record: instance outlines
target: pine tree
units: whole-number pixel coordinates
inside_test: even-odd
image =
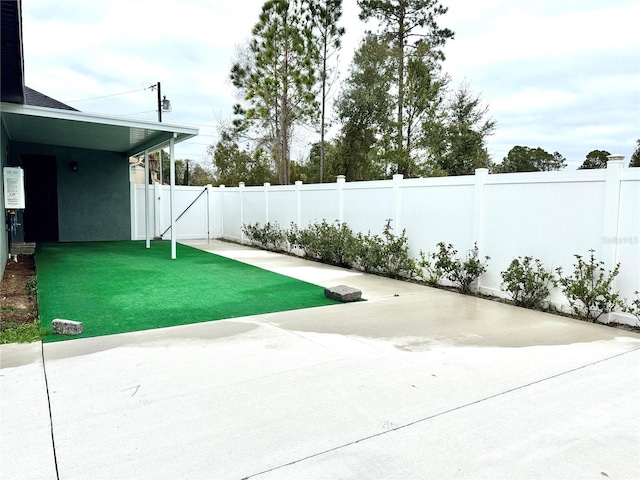
[[[401,157],[410,155],[407,143],[407,126],[405,116],[405,110],[407,103],[407,80],[409,52],[421,45],[425,48],[432,62],[442,62],[445,57],[441,49],[448,39],[453,39],[454,33],[448,29],[440,29],[437,24],[436,18],[446,13],[448,9],[440,4],[435,0],[357,0],[361,10],[360,16],[362,20],[374,19],[378,20],[380,27],[379,38],[390,45],[395,64],[396,110],[396,124],[395,147]],[[400,173],[404,173],[400,167]]]
[[[313,89],[316,79],[314,67],[317,63],[318,51],[313,41],[312,28],[312,16],[308,8],[308,2],[301,0],[267,0],[264,4],[259,19],[252,31],[252,38],[247,55],[233,66],[230,75],[233,85],[241,91],[248,108],[236,104],[233,111],[242,118],[235,121],[236,131],[258,130],[261,134],[259,143],[268,145],[281,184],[290,184],[290,150],[293,131],[295,126],[313,119],[318,108]]]
[[[320,116],[320,159],[319,180],[322,184],[326,153],[325,137],[326,131],[327,101],[331,84],[331,75],[335,72],[330,63],[341,46],[341,37],[345,34],[345,29],[337,25],[342,15],[342,0],[317,0],[311,3],[311,10],[319,47],[319,81],[321,85],[320,100],[321,111]]]

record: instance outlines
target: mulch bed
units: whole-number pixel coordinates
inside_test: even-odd
[[[38,320],[38,307],[35,295],[29,295],[28,285],[30,280],[35,278],[35,264],[33,255],[18,255],[17,262],[11,260],[6,264],[4,275],[0,284],[0,322],[27,323],[32,323]]]

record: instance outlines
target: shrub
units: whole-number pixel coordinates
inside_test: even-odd
[[[377,235],[373,235],[369,232],[365,235],[358,233],[356,245],[356,260],[358,268],[367,273],[380,273],[383,260],[383,240]]]
[[[387,219],[383,231],[383,237],[376,235],[371,235],[370,232],[366,235],[359,234],[357,238],[357,262],[360,268],[366,272],[371,273],[377,273],[394,278],[405,277],[411,278],[415,276],[417,272],[416,262],[409,256],[408,240],[406,237],[406,230],[403,230],[400,236],[395,235],[391,226],[391,219]]]
[[[302,229],[293,224],[288,232],[287,237],[291,246],[302,249],[306,256],[327,263],[344,267],[351,267],[355,261],[356,239],[351,230],[346,223],[335,222],[329,225],[324,219],[323,222],[312,224]]]
[[[422,276],[430,286],[438,286],[440,283],[444,275],[442,269],[437,266],[437,257],[435,253],[426,254],[420,250],[420,259],[417,266],[423,271]]]
[[[587,321],[595,321],[603,314],[614,311],[618,308],[624,309],[625,307],[618,294],[612,291],[612,284],[619,271],[620,264],[618,263],[613,270],[608,272],[603,269],[604,262],[595,259],[595,250],[591,249],[589,258],[586,262],[581,255],[574,255],[577,261],[574,265],[574,271],[571,276],[563,277],[562,268],[556,268],[563,291],[568,300],[574,314]]]
[[[242,231],[252,243],[259,245],[266,250],[279,251],[284,250],[286,239],[285,233],[280,228],[277,222],[272,223],[268,222],[262,227],[257,222],[254,224],[246,224],[242,226]]]
[[[420,266],[426,268],[428,273],[427,281],[433,283],[438,283],[443,277],[452,282],[460,292],[466,294],[471,293],[471,285],[486,272],[487,267],[487,263],[490,258],[486,255],[484,261],[479,258],[479,249],[474,242],[474,249],[469,250],[464,260],[457,257],[458,252],[454,248],[452,244],[446,244],[440,241],[437,245],[439,251],[429,254],[430,260],[426,256],[422,255]]]
[[[25,289],[27,294],[30,299],[35,299],[37,296],[37,278],[38,277],[34,276],[27,281]]]
[[[640,322],[640,291],[633,292],[636,296],[636,298],[632,300],[630,305],[627,306],[625,310],[629,313],[635,316]]]
[[[538,308],[542,306],[542,302],[548,297],[551,288],[557,285],[553,272],[544,268],[539,259],[527,256],[513,259],[506,271],[500,272],[503,280],[503,285],[510,294],[513,300],[516,305],[528,308]]]

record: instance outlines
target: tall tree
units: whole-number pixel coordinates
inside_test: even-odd
[[[468,85],[463,82],[452,94],[442,114],[442,119],[430,120],[424,127],[425,135],[423,142],[435,164],[442,171],[449,175],[464,175],[473,174],[476,168],[485,168],[489,166],[490,159],[486,149],[486,138],[493,133],[497,122],[488,115],[488,106],[483,103],[481,95],[471,91]]]
[[[424,43],[420,43],[408,57],[407,66],[407,75],[405,89],[405,99],[404,103],[405,109],[404,119],[406,127],[406,136],[405,140],[407,151],[411,153],[414,147],[418,146],[423,125],[437,119],[445,101],[446,88],[449,82],[449,76],[440,74],[441,66],[431,58],[429,47]]]
[[[243,119],[236,123],[237,130],[255,128],[261,130],[276,166],[278,181],[282,184],[290,184],[290,150],[294,126],[313,120],[318,109],[313,89],[316,82],[314,67],[317,63],[318,52],[313,40],[312,29],[312,16],[308,10],[308,2],[301,0],[267,0],[264,4],[258,21],[254,27],[248,56],[233,65],[230,77],[234,86],[242,93],[248,109],[236,104],[233,111]]]
[[[213,157],[215,185],[238,185],[239,182],[245,182],[246,185],[261,185],[267,182],[274,182],[277,177],[273,172],[271,168],[269,155],[263,149],[259,148],[253,153],[241,148],[234,140],[227,135],[223,134],[221,140],[217,143],[215,147],[209,147],[209,152]]]
[[[373,165],[379,157],[384,157],[384,148],[379,146],[387,144],[393,129],[390,117],[393,107],[392,101],[388,94],[392,82],[390,73],[392,68],[389,58],[389,46],[372,35],[367,35],[355,53],[348,76],[343,85],[343,89],[336,102],[336,112],[342,126],[340,135],[337,142],[337,155],[344,175],[350,180],[358,180],[369,179],[370,173],[379,169]],[[380,148],[373,152],[376,143]]]
[[[323,176],[326,152],[325,137],[326,131],[327,101],[331,84],[331,76],[335,69],[331,64],[332,59],[336,56],[341,44],[341,38],[345,32],[345,28],[337,26],[342,14],[342,0],[317,0],[311,3],[311,10],[319,47],[319,81],[321,86],[320,99],[320,126],[319,163],[319,182],[323,183]]]
[[[451,30],[439,28],[436,19],[447,12],[447,8],[439,4],[437,0],[357,0],[361,9],[360,16],[361,20],[376,19],[380,25],[379,38],[389,44],[395,67],[394,82],[396,97],[396,124],[395,147],[397,151],[406,156],[408,150],[406,129],[405,112],[407,101],[407,79],[409,51],[414,50],[421,45],[425,46],[431,59],[436,62],[444,61],[444,55],[442,48],[448,39],[452,39],[455,35]]]
[[[578,169],[603,169],[607,167],[607,158],[610,154],[609,152],[601,150],[593,150],[586,155],[586,159],[583,163]]]
[[[494,171],[496,173],[528,172],[543,171],[553,171],[560,170],[566,167],[566,160],[558,151],[551,154],[538,147],[534,149],[526,146],[514,146],[503,160],[502,163],[495,166]]]
[[[192,162],[189,179],[189,185],[202,186],[215,183],[215,180],[212,171],[208,168],[198,163]]]
[[[295,173],[292,171],[292,180],[300,180],[306,183],[320,183],[321,146],[320,142],[316,142],[311,145],[308,158],[302,163],[295,165]],[[327,140],[324,145],[325,155],[323,179],[331,181],[335,181],[337,175],[342,175],[344,171],[338,163],[336,154],[337,150],[337,141]]]
[[[630,159],[629,167],[640,167],[640,140],[639,138],[636,142],[636,148]]]

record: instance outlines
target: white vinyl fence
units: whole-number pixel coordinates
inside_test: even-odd
[[[176,187],[176,215],[194,201],[192,206],[176,224],[178,239],[224,238],[240,242],[246,241],[240,227],[244,224],[277,222],[281,228],[288,228],[292,222],[302,227],[324,220],[346,222],[354,232],[381,234],[386,219],[391,219],[395,234],[406,230],[411,256],[418,258],[420,252],[434,252],[438,242],[452,243],[462,256],[477,243],[482,256],[490,256],[488,272],[479,282],[479,290],[484,293],[506,297],[501,288],[501,274],[515,257],[524,256],[538,257],[547,268],[563,267],[565,273],[573,272],[574,254],[589,256],[589,248],[611,270],[618,262],[622,265],[614,287],[627,299],[634,298],[634,291],[640,290],[640,168],[625,168],[621,159],[609,160],[608,169],[488,175],[487,169],[477,169],[475,175],[404,180],[399,174],[393,180],[347,183],[340,177],[336,183],[305,185],[299,182],[291,186],[223,187]],[[169,224],[169,187],[156,185],[150,192],[149,228],[154,236],[162,234]],[[144,239],[144,185],[132,185],[132,239]],[[567,305],[564,297],[557,288],[552,294],[551,301],[559,306]],[[632,316],[616,315],[616,321],[634,321]]]

